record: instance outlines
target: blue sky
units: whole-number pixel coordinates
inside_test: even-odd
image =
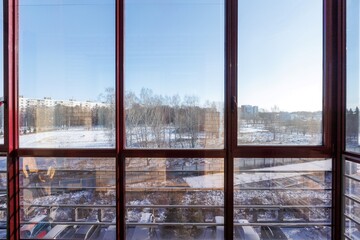
[[[359,17],[360,9],[358,0],[348,0],[347,3],[347,56],[347,85],[348,83],[347,92],[347,108],[351,108],[353,109],[360,105],[359,98],[359,91],[360,93],[359,84],[359,58],[360,54],[359,49],[359,31],[360,33],[359,24]]]
[[[26,97],[51,97],[55,99],[65,99],[74,98],[80,100],[96,100],[100,94],[104,92],[107,87],[114,87],[115,71],[115,19],[114,0],[103,0],[99,1],[91,0],[67,0],[63,1],[57,0],[20,0],[20,34],[19,53],[20,94]]]
[[[203,103],[208,100],[222,103],[224,95],[224,2],[219,0],[127,0],[125,8],[125,86],[127,91],[140,92],[141,88],[151,88],[156,94],[167,95],[197,95]],[[47,96],[57,99],[95,100],[108,87],[114,87],[115,71],[115,23],[114,0],[20,0],[20,94],[29,97],[43,97]],[[322,84],[322,0],[239,0],[239,104],[250,104],[269,109],[274,105],[279,106],[280,110],[321,110]]]
[[[239,6],[238,75],[239,103],[257,105],[269,110],[276,104],[281,110],[310,110],[314,111],[322,109],[322,0],[274,0],[270,1],[258,0],[239,0]]]

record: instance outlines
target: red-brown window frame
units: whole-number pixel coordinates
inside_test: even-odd
[[[333,202],[332,233],[333,239],[340,239],[341,225],[338,217],[341,213],[341,188],[340,184],[341,176],[341,154],[344,149],[343,119],[344,103],[344,75],[343,71],[344,29],[343,21],[344,11],[344,0],[323,0],[323,19],[324,23],[323,36],[324,41],[323,78],[323,145],[319,146],[237,146],[237,109],[232,107],[237,95],[237,0],[225,0],[225,77],[224,81],[225,89],[225,129],[224,148],[217,150],[180,150],[126,149],[124,145],[125,131],[125,114],[123,106],[124,94],[124,0],[116,0],[116,103],[116,149],[47,149],[19,148],[18,111],[18,11],[18,0],[4,0],[4,98],[6,102],[4,114],[4,144],[0,146],[0,152],[6,153],[8,157],[8,239],[19,239],[20,220],[19,178],[19,168],[18,163],[19,157],[31,156],[36,157],[111,157],[116,159],[117,197],[117,233],[118,239],[125,239],[125,172],[124,159],[130,157],[151,157],[155,158],[172,157],[192,158],[196,157],[207,158],[225,158],[225,229],[225,239],[233,239],[233,182],[234,158],[249,157],[310,157],[333,158]]]

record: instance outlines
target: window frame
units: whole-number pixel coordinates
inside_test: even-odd
[[[19,184],[19,157],[110,157],[116,159],[116,175],[117,235],[118,239],[126,239],[125,204],[125,159],[135,157],[162,158],[166,157],[179,158],[224,158],[225,226],[225,239],[233,239],[234,179],[234,159],[246,157],[279,158],[288,157],[333,158],[333,194],[332,233],[333,239],[340,239],[340,219],[334,216],[341,216],[341,203],[338,199],[341,195],[341,155],[344,149],[344,75],[343,70],[344,30],[343,20],[344,14],[343,1],[323,0],[323,145],[315,146],[257,146],[237,145],[237,108],[236,104],[237,92],[237,0],[224,0],[225,6],[225,42],[224,51],[225,55],[224,78],[224,149],[125,149],[124,71],[124,1],[115,1],[116,15],[116,78],[115,82],[116,96],[116,138],[115,149],[69,149],[19,148],[18,109],[18,56],[19,0],[4,0],[4,98],[6,102],[4,114],[4,145],[0,145],[0,152],[7,153],[8,160],[8,239],[19,239],[20,213]]]

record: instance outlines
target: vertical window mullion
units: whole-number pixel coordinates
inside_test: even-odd
[[[224,174],[225,186],[225,239],[233,239],[234,225],[234,171],[234,149],[236,148],[237,136],[237,120],[237,106],[236,102],[237,90],[237,34],[237,17],[238,11],[237,4],[237,0],[226,1],[225,24],[226,33],[225,34],[225,96],[226,104],[225,131],[226,135],[225,142],[225,147],[227,154],[225,161],[225,172]]]
[[[7,207],[8,205],[7,222],[7,239],[17,239],[19,235],[19,202],[18,189],[19,191],[18,177],[19,171],[16,151],[18,147],[17,110],[16,106],[17,102],[17,63],[18,65],[17,56],[17,50],[18,40],[17,36],[18,30],[18,20],[17,16],[18,8],[17,6],[18,0],[10,0],[8,1],[4,1],[4,98],[5,102],[4,121],[4,141],[7,151],[8,158],[7,159],[7,177],[8,181],[7,188],[8,200]]]
[[[124,95],[125,94],[124,89],[124,1],[116,1],[116,70],[116,93],[116,129],[115,133],[116,137],[116,150],[117,154],[116,161],[116,192],[117,226],[117,239],[126,239],[125,232],[126,234],[125,211],[125,158],[123,155],[125,132],[125,124]]]

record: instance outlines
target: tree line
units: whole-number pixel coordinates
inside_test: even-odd
[[[125,108],[124,113],[125,117],[126,143],[127,147],[139,147],[146,148],[150,147],[163,148],[193,148],[204,147],[209,139],[218,139],[220,136],[220,113],[216,108],[215,103],[208,102],[202,106],[198,97],[194,96],[184,96],[183,98],[178,95],[170,96],[166,96],[155,94],[149,89],[143,88],[137,96],[132,90],[125,94],[124,104]],[[71,106],[60,104],[51,107],[42,105],[30,105],[25,108],[19,110],[19,118],[20,134],[35,132],[49,131],[81,127],[87,129],[102,128],[107,129],[109,133],[115,134],[115,94],[114,89],[110,88],[101,95],[102,103],[91,107],[83,105]]]

